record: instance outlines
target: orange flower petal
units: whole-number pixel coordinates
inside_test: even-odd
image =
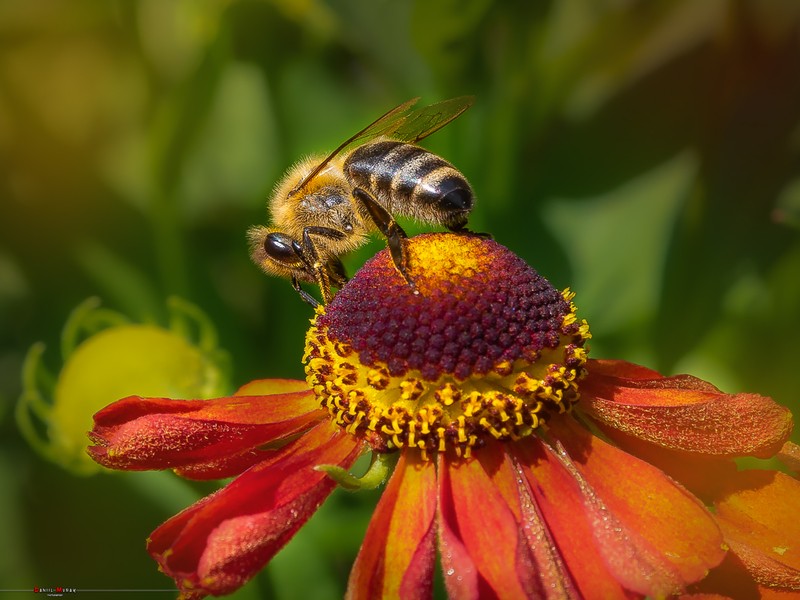
[[[502,456],[491,452],[492,445],[481,449],[476,458],[468,460],[457,460],[439,454],[439,528],[441,557],[447,591],[451,598],[465,599],[490,598],[520,598],[539,597],[543,595],[533,571],[533,560],[523,528],[489,474],[502,463]]]
[[[626,589],[653,596],[661,596],[679,593],[688,584],[700,579],[724,558],[721,534],[712,517],[699,501],[656,468],[606,443],[590,434],[569,417],[549,421],[551,432],[565,450],[568,457],[557,453],[556,457],[569,470],[579,484],[594,532],[594,538],[612,572]]]
[[[529,587],[535,586],[539,595],[548,595],[556,597],[578,597],[578,591],[570,571],[572,566],[566,564],[562,554],[554,541],[550,526],[536,500],[530,483],[526,478],[525,468],[529,459],[538,460],[517,447],[535,443],[530,438],[519,444],[487,446],[481,449],[482,462],[492,485],[502,496],[504,501],[514,515],[515,520],[521,527],[527,543],[527,549],[517,553],[523,560],[518,560],[517,567],[526,571],[518,574],[521,581],[531,580]]]
[[[107,467],[134,470],[174,468],[223,459],[303,431],[325,416],[313,393],[308,389],[272,395],[237,396],[206,400],[175,400],[163,398],[142,398],[133,396],[117,401],[94,415],[95,425],[89,436],[95,445],[87,448],[93,459]]]
[[[740,456],[747,455],[766,457],[773,456],[787,439],[792,427],[792,413],[769,398],[754,394],[724,394],[708,383],[687,375],[645,378],[646,371],[621,361],[604,361],[600,363],[591,360],[586,364],[589,375],[580,385],[582,409],[600,422],[612,428],[671,449],[717,456]],[[621,376],[614,375],[614,365],[618,367]]]
[[[511,446],[512,450],[529,485],[536,505],[558,549],[559,554],[572,579],[572,585],[578,588],[578,593],[564,596],[581,597],[591,600],[621,600],[629,597],[607,566],[600,552],[590,550],[594,534],[580,489],[576,481],[562,465],[545,449],[540,441],[532,438]]]
[[[169,520],[153,532],[148,542],[148,550],[159,563],[163,571],[174,579],[182,591],[218,595],[230,593],[245,583],[291,538],[335,487],[335,482],[314,467],[320,464],[333,464],[349,468],[362,451],[362,445],[325,420],[295,441],[285,446],[271,459],[253,467],[221,490],[201,500]]]
[[[347,598],[352,599],[389,598],[422,598],[431,596],[435,556],[436,473],[433,462],[420,460],[416,455],[405,452],[400,455],[398,463],[376,508],[349,578]]]
[[[727,492],[716,504],[717,519],[732,550],[742,561],[756,580],[765,585],[800,591],[800,520],[797,513],[800,508],[800,482],[780,472],[757,470],[739,472]]]
[[[602,424],[598,424],[601,431],[614,441],[616,446],[658,468],[683,485],[699,498],[709,503],[711,498],[715,497],[719,490],[738,470],[734,459],[727,457],[719,457],[694,454],[676,450],[672,450],[624,433]]]

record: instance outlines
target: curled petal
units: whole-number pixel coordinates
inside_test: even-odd
[[[489,474],[500,465],[503,457],[488,446],[483,448],[474,460],[455,460],[439,454],[439,529],[441,557],[447,591],[451,598],[467,599],[488,598],[525,598],[542,597],[542,591],[533,571],[533,560],[522,525],[506,502],[499,488],[494,485]]]
[[[586,364],[589,375],[581,384],[581,407],[592,417],[609,428],[607,432],[613,437],[613,429],[669,449],[715,456],[745,456],[769,457],[776,453],[788,437],[792,427],[792,413],[767,397],[754,394],[724,394],[708,383],[688,375],[646,377],[648,371],[620,361],[590,361]]]
[[[558,441],[553,454],[574,479],[580,491],[592,527],[594,540],[609,569],[623,586],[632,591],[658,597],[678,593],[691,583],[700,579],[723,559],[724,553],[721,534],[712,517],[699,501],[657,469],[591,435],[571,418],[552,419],[549,424],[551,432]]]
[[[316,471],[314,466],[324,463],[350,467],[362,451],[362,445],[326,421],[318,425],[304,435],[277,451],[274,457],[251,468],[223,489],[201,500],[166,522],[153,532],[148,542],[148,550],[166,574],[174,578],[183,593],[222,595],[230,593],[242,585],[267,563],[306,521],[336,485],[323,473]]]
[[[94,460],[110,468],[133,470],[176,468],[217,461],[238,455],[262,445],[280,440],[309,428],[326,414],[319,406],[312,392],[308,389],[267,395],[240,395],[209,400],[175,400],[163,398],[144,398],[133,396],[117,401],[94,415],[95,425],[89,436],[94,444],[87,450]]]
[[[757,582],[764,585],[800,592],[800,520],[797,513],[800,506],[800,482],[780,472],[757,470],[739,472],[730,483],[730,487],[715,504],[717,511],[717,520],[723,531],[726,541]]]
[[[537,580],[538,586],[537,594],[561,598],[578,598],[580,594],[571,571],[574,565],[567,563],[566,557],[556,543],[553,534],[551,525],[544,514],[541,506],[533,491],[530,479],[526,479],[528,473],[527,468],[538,459],[527,454],[524,449],[539,442],[527,438],[523,443],[509,445],[502,461],[497,461],[496,468],[487,469],[487,473],[493,484],[503,496],[521,526],[527,542],[527,553],[520,553],[522,557],[529,555],[533,564],[529,565],[523,560],[518,561],[518,567],[527,568]],[[593,581],[594,589],[598,588],[599,582]],[[614,597],[610,595],[604,595],[605,600]],[[580,563],[585,560],[581,556]]]
[[[568,569],[573,584],[559,586],[566,590],[573,586],[578,588],[578,593],[564,593],[561,597],[582,597],[588,600],[623,600],[629,597],[609,568],[600,551],[586,551],[593,546],[593,524],[585,507],[585,500],[575,479],[543,445],[538,439],[530,439],[514,445],[513,451],[522,473],[527,481],[536,506],[546,524],[556,546],[560,559]]]
[[[418,454],[405,452],[400,457],[392,476],[373,515],[363,543],[350,575],[347,594],[348,599],[391,598],[431,598],[435,556],[434,521],[436,506],[436,475],[433,463],[419,460]]]
[[[438,465],[438,500],[437,515],[439,547],[446,588],[450,598],[462,598],[466,600],[474,600],[480,598],[479,574],[475,563],[470,556],[468,549],[458,534],[456,519],[456,510],[449,494],[445,496],[444,480],[444,458],[440,455]]]
[[[779,460],[784,463],[787,467],[797,475],[800,475],[800,446],[788,440],[781,449],[778,455]]]

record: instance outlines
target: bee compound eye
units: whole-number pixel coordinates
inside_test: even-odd
[[[270,233],[265,238],[263,244],[264,250],[267,256],[272,259],[282,263],[294,263],[298,262],[298,255],[296,249],[297,244],[289,237],[283,234],[277,233]]]

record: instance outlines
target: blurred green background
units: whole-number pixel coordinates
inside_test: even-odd
[[[454,163],[471,180],[478,198],[470,228],[491,233],[560,287],[572,286],[580,314],[593,326],[592,356],[630,359],[669,373],[692,372],[728,391],[759,391],[798,411],[797,341],[800,321],[800,4],[792,0],[759,2],[715,0],[414,1],[228,0],[3,0],[0,4],[0,474],[1,587],[171,588],[144,551],[144,538],[157,524],[215,486],[182,482],[169,474],[106,474],[82,478],[44,460],[22,439],[14,418],[25,354],[34,342],[46,342],[44,362],[55,375],[60,370],[59,339],[70,312],[90,295],[134,321],[167,325],[167,297],[178,294],[208,315],[231,359],[230,380],[235,386],[258,377],[302,377],[303,335],[312,312],[285,281],[265,277],[249,260],[244,231],[266,219],[265,200],[286,167],[305,154],[328,150],[390,108],[417,95],[425,104],[468,93],[476,96],[475,106],[424,143]],[[302,533],[238,598],[339,598],[377,494],[336,493]],[[349,273],[384,245],[379,239],[346,260]]]

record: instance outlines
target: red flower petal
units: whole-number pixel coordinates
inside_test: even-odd
[[[159,563],[163,571],[174,579],[182,591],[219,595],[229,593],[241,586],[266,564],[305,522],[333,489],[336,483],[314,467],[320,464],[333,464],[349,468],[362,451],[363,445],[325,420],[297,440],[283,447],[274,458],[253,467],[221,490],[203,499],[166,522],[152,533],[147,549]]]
[[[695,498],[657,469],[591,435],[569,417],[550,420],[549,425],[553,434],[566,451],[567,456],[556,454],[562,464],[572,474],[579,486],[594,534],[594,539],[612,573],[627,589],[652,596],[662,596],[678,593],[688,584],[700,579],[724,558],[721,534],[711,515]]]
[[[305,430],[327,414],[320,408],[313,392],[307,390],[269,395],[247,396],[241,395],[210,400],[176,400],[161,398],[142,398],[133,396],[117,401],[94,415],[95,425],[89,436],[96,445],[87,448],[93,459],[110,468],[137,470],[173,468],[216,461],[286,437]],[[250,386],[263,385],[267,382],[255,382]],[[287,385],[279,382],[278,387]]]
[[[589,375],[580,385],[582,409],[600,422],[612,428],[671,449],[717,456],[739,456],[748,455],[767,457],[774,455],[787,439],[792,427],[792,416],[790,412],[767,397],[754,394],[724,394],[708,383],[687,375],[646,378],[647,371],[623,361],[590,361],[586,364]]]
[[[436,474],[433,462],[420,460],[417,453],[403,452],[373,515],[364,540],[350,575],[347,594],[348,599],[393,598],[422,598],[431,597],[435,557],[434,536],[434,519],[436,507]]]
[[[522,526],[489,474],[499,467],[503,460],[502,450],[490,445],[481,449],[472,460],[454,460],[441,454],[439,460],[439,527],[441,559],[448,593],[451,598],[465,599],[486,598],[525,598],[541,596],[542,592],[533,572],[533,558]]]
[[[800,591],[800,520],[797,513],[800,508],[800,482],[782,473],[761,470],[739,472],[725,495],[716,504],[718,521],[732,550],[746,566],[758,583]]]
[[[279,449],[250,449],[240,453],[209,461],[173,468],[176,474],[187,479],[198,480],[208,480],[223,479],[237,476],[253,466],[275,456]]]

